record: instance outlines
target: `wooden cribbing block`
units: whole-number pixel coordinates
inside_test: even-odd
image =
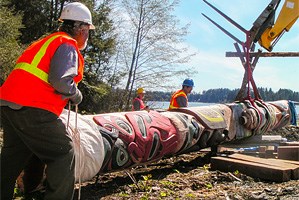
[[[259,146],[259,150],[258,148],[259,152],[258,156],[262,158],[265,158],[266,156],[266,154],[267,146]]]
[[[294,161],[293,163],[285,160],[277,159],[267,159],[256,157],[239,154],[233,154],[228,156],[231,158],[247,161],[255,163],[265,164],[271,166],[279,167],[283,169],[290,170],[291,170],[291,179],[295,179],[295,180],[299,179],[299,162]]]
[[[282,146],[299,146],[299,142],[295,141],[291,142],[283,142],[278,145]]]
[[[259,153],[265,153],[267,149],[267,147],[265,146],[259,146]]]
[[[299,146],[279,146],[278,149],[278,158],[281,159],[290,160],[299,161]]]
[[[299,166],[299,161],[288,160],[278,159],[267,159],[270,160],[280,160],[284,162],[284,163],[288,163],[293,164]]]
[[[211,169],[214,170],[218,170],[228,172],[233,172],[237,170],[242,173],[247,175],[265,180],[273,181],[278,182],[282,182],[289,181],[291,178],[291,173],[292,173],[290,169],[285,169],[280,167],[257,163],[226,157],[212,157],[211,160]]]

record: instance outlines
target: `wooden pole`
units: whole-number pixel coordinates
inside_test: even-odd
[[[256,52],[250,52],[250,56],[252,57],[256,57],[259,53],[259,57],[299,57],[299,52],[260,52],[262,53]],[[238,52],[226,52],[226,57],[243,57],[246,55],[242,52],[243,53]]]

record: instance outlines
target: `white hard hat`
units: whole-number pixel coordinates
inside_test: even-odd
[[[90,25],[90,29],[95,29],[94,25],[92,23],[92,18],[90,10],[83,4],[79,2],[71,2],[73,3],[68,3],[63,9],[61,15],[59,19],[60,21],[67,20],[80,21],[86,23]]]

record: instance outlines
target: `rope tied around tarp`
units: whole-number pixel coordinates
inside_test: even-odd
[[[75,105],[75,124],[74,129],[71,128],[70,123],[71,104],[71,102],[69,102],[68,107],[68,114],[67,125],[67,129],[71,129],[71,131],[69,132],[73,133],[72,139],[74,147],[74,151],[76,149],[78,149],[78,160],[75,159],[75,154],[74,156],[75,162],[79,165],[75,164],[75,172],[74,176],[76,177],[77,174],[78,178],[78,182],[79,186],[78,191],[78,200],[82,199],[81,198],[81,149],[81,143],[80,134],[78,130],[78,105]]]

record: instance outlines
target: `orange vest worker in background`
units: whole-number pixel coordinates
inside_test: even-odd
[[[182,107],[188,107],[188,100],[187,96],[192,90],[194,86],[194,83],[192,79],[187,78],[187,79],[184,80],[182,85],[182,89],[175,92],[172,96],[170,101],[170,105],[168,110],[176,109]]]
[[[145,105],[143,101],[143,100],[145,93],[144,89],[142,88],[138,88],[137,91],[137,98],[136,96],[133,100],[132,107],[132,111],[147,110],[148,110],[148,106]]]

